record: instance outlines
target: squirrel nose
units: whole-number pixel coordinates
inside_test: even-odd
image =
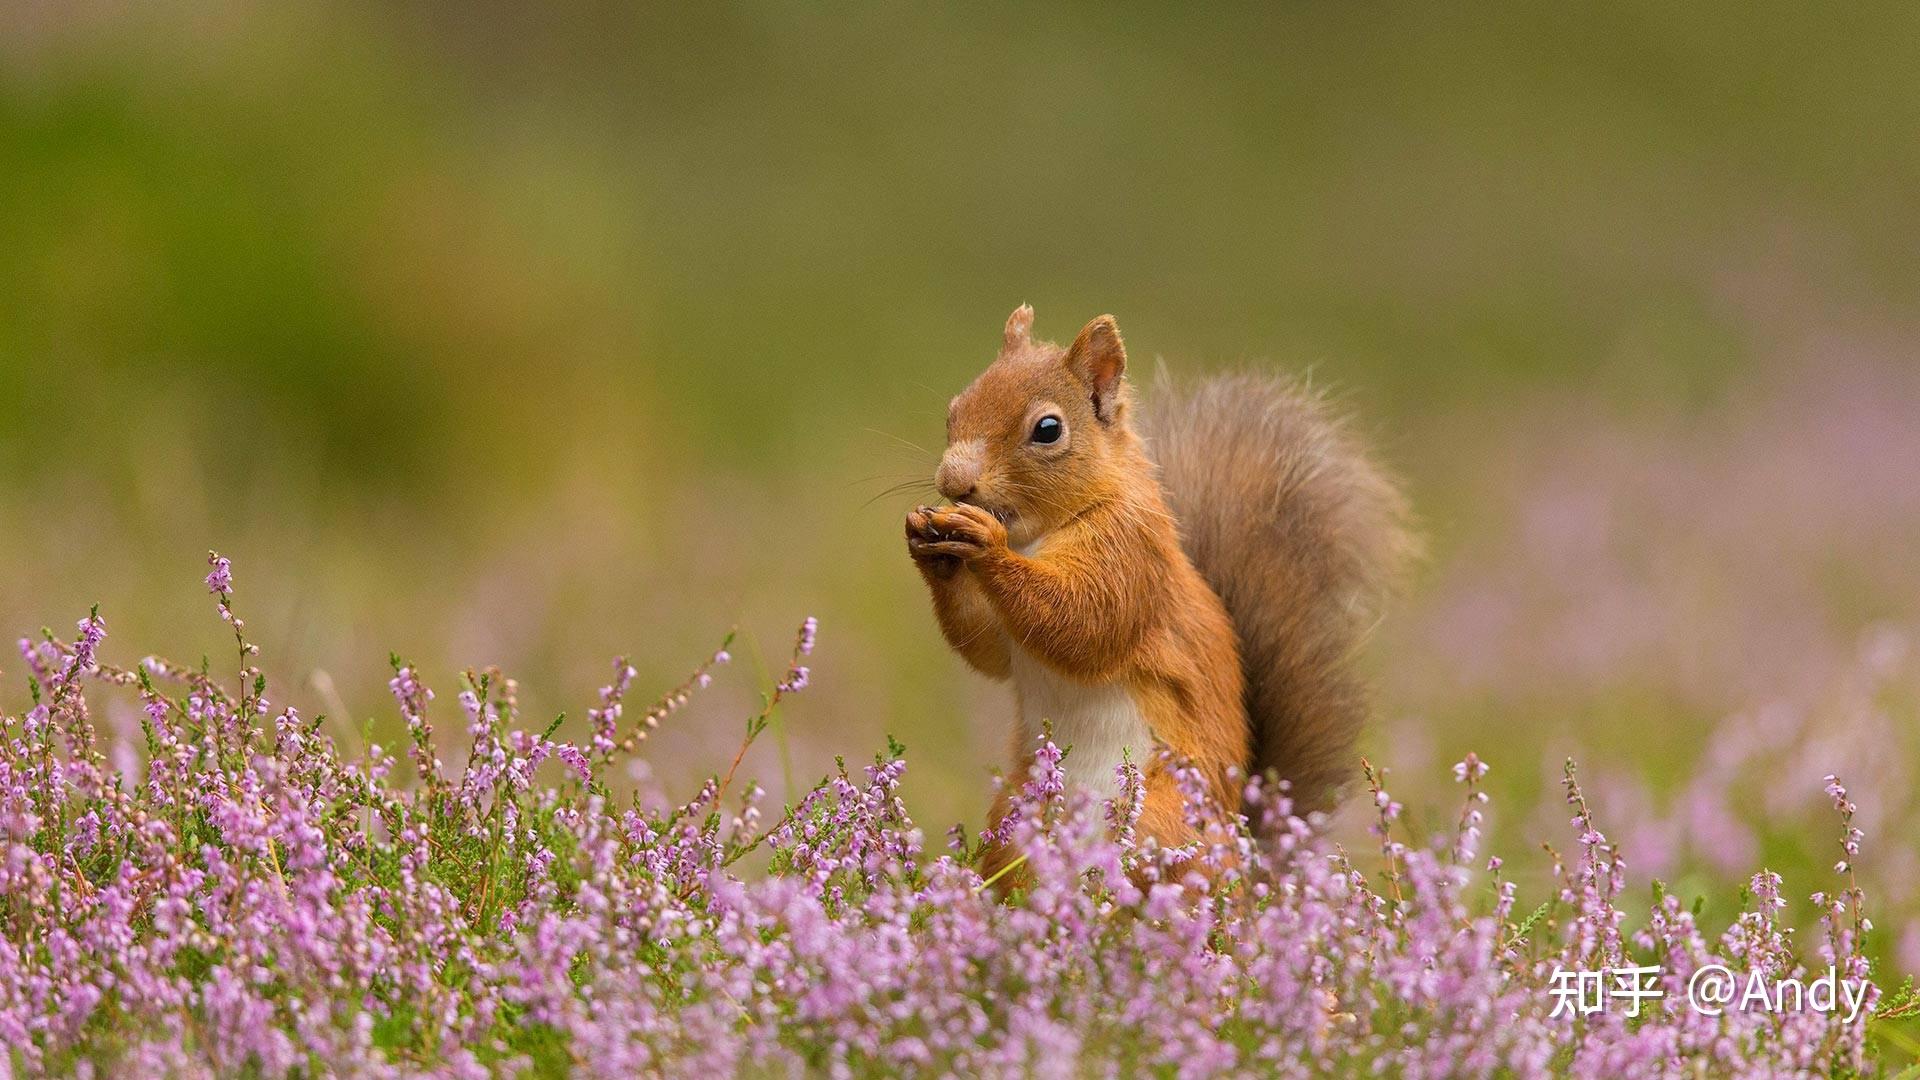
[[[937,486],[942,496],[952,501],[960,501],[974,494],[977,489],[977,474],[971,474],[961,477],[943,466],[936,477]]]
[[[976,490],[981,471],[976,450],[971,446],[963,444],[949,448],[936,473],[936,485],[942,496],[950,500],[957,501],[971,496]]]

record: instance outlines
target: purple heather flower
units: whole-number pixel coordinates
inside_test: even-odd
[[[73,663],[78,671],[90,671],[95,668],[97,647],[106,636],[106,628],[103,620],[95,613],[77,623],[78,636],[75,643]]]
[[[1484,778],[1490,767],[1475,754],[1470,752],[1466,755],[1465,759],[1453,766],[1454,777],[1457,782],[1477,781]]]
[[[570,743],[555,744],[554,755],[585,780],[590,780],[592,776],[592,766],[586,754],[578,747]]]
[[[205,585],[212,594],[224,596],[232,591],[232,583],[231,564],[228,558],[209,552],[208,563],[212,568],[205,578]]]

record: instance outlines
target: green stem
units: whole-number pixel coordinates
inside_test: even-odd
[[[1027,861],[1027,855],[1023,853],[986,879],[973,890],[976,895],[988,888],[1011,871]]]

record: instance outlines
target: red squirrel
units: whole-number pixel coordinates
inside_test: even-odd
[[[1091,320],[1067,348],[1032,338],[1033,310],[1023,305],[1006,321],[998,356],[948,407],[948,443],[934,479],[948,506],[918,506],[906,516],[907,550],[930,590],[935,616],[949,645],[980,673],[1012,683],[1016,701],[1011,786],[1016,786],[1044,724],[1067,752],[1068,782],[1112,795],[1120,762],[1131,759],[1145,774],[1139,835],[1169,847],[1196,839],[1162,748],[1193,764],[1219,808],[1239,806],[1241,777],[1271,771],[1289,782],[1297,812],[1330,809],[1351,769],[1368,701],[1352,663],[1401,567],[1416,550],[1404,496],[1318,396],[1283,378],[1248,374],[1218,376],[1184,393],[1162,384],[1145,410],[1136,405],[1118,325],[1110,314]],[[989,848],[979,870],[990,878],[1016,858],[1005,848]],[[1009,790],[1003,789],[989,820],[1004,816]]]

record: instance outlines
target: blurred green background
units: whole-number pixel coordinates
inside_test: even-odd
[[[1413,490],[1434,554],[1370,657],[1385,689],[1375,753],[1425,784],[1475,745],[1530,799],[1567,749],[1598,753],[1651,811],[1693,771],[1719,719],[1770,700],[1820,710],[1857,648],[1912,626],[1920,467],[1911,329],[1920,315],[1920,9],[1910,5],[1262,5],[1239,11],[1110,6],[596,5],[160,3],[6,4],[0,27],[0,628],[65,630],[98,600],[117,662],[152,652],[224,662],[231,645],[200,583],[209,546],[235,558],[239,600],[282,700],[393,727],[384,658],[396,649],[448,692],[461,666],[498,664],[519,677],[532,712],[583,711],[616,653],[635,657],[641,696],[672,684],[737,622],[742,665],[652,743],[652,766],[676,793],[726,761],[761,678],[777,670],[802,615],[822,618],[814,689],[794,701],[754,768],[777,789],[901,737],[910,748],[909,802],[931,831],[979,816],[1006,705],[944,650],[898,537],[910,496],[874,496],[932,469],[947,398],[990,358],[1007,311],[1031,301],[1044,336],[1067,339],[1092,314],[1115,312],[1139,367],[1161,358],[1177,372],[1267,362],[1333,384]],[[1821,754],[1795,756],[1794,807],[1817,806]],[[1824,866],[1821,831],[1752,853]],[[1914,761],[1900,724],[1862,753]]]

